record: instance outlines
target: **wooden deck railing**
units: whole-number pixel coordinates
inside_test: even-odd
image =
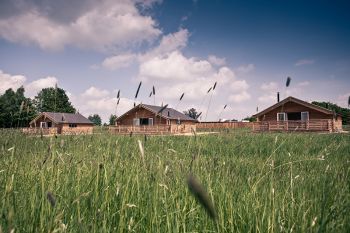
[[[127,134],[131,133],[140,134],[176,134],[191,133],[192,131],[196,131],[196,125],[184,124],[180,124],[182,125],[159,125],[147,126],[149,125],[141,126],[125,125],[113,126],[109,127],[109,132],[113,134]]]
[[[219,129],[236,128],[253,128],[253,125],[256,123],[254,122],[200,122],[196,124],[197,129]]]
[[[162,125],[146,126],[142,126],[124,125],[121,125],[117,126],[113,126],[109,127],[109,129],[110,133],[117,134],[127,134],[131,133],[142,134],[163,134],[170,133],[171,131],[171,126],[169,125]]]
[[[51,127],[53,128],[22,128],[22,132],[26,134],[37,134],[50,135],[57,134],[57,128],[55,127]]]
[[[330,132],[334,131],[333,122],[332,120],[322,119],[312,119],[314,120],[304,121],[269,121],[255,122],[258,124],[255,124],[253,130],[256,131],[326,131]]]

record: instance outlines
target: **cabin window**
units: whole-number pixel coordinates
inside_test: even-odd
[[[139,126],[140,124],[140,119],[138,118],[134,118],[133,121],[133,125],[135,126]]]
[[[77,127],[77,124],[69,124],[70,129],[71,128],[73,128]]]
[[[181,122],[180,118],[178,118],[176,123],[179,125],[181,124]]]
[[[153,118],[139,118],[140,124],[141,125],[153,125]]]
[[[309,112],[301,112],[301,120],[304,121],[309,121]]]
[[[52,127],[52,122],[47,122],[47,127],[50,128]]]
[[[47,122],[40,122],[40,128],[47,128]]]
[[[288,120],[299,121],[301,120],[301,113],[299,112],[288,112],[287,114],[287,118]]]
[[[286,121],[286,113],[282,112],[283,113],[277,113],[277,121]]]

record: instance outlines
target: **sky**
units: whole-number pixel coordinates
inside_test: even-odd
[[[26,0],[1,0],[0,5],[0,95],[10,88],[26,87],[25,95],[32,98],[43,88],[57,85],[66,91],[74,107],[85,116],[98,113],[106,123],[111,114],[121,115],[138,103],[165,105],[183,111],[193,107],[202,114],[200,121],[216,121],[220,119],[242,119],[266,108],[276,102],[276,93],[281,92],[281,98],[292,96],[308,101],[329,101],[346,108],[350,91],[350,1],[286,1],[162,0],[78,0],[74,1]],[[135,93],[140,81],[142,83],[139,95],[135,100]],[[148,97],[154,85],[156,92],[154,96]],[[285,86],[287,77],[291,77],[290,87]],[[121,99],[117,107],[117,94],[119,90]],[[216,81],[216,89],[208,92]],[[183,99],[178,101],[183,92]]]

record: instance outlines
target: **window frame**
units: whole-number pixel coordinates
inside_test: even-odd
[[[278,112],[277,115],[277,121],[287,121],[287,114],[284,112]],[[283,120],[280,120],[279,116],[282,115],[283,115]]]
[[[309,121],[310,117],[309,119],[309,112],[307,111],[303,111],[305,112],[301,112],[301,121]],[[307,119],[303,119],[303,114],[307,113],[305,114],[307,114]]]

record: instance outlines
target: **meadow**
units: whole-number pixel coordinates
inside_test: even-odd
[[[118,136],[105,133],[85,136],[31,137],[25,136],[14,130],[1,130],[0,135],[0,198],[1,212],[0,220],[1,232],[184,232],[350,232],[350,134],[274,133],[252,133],[246,130],[226,131],[213,135],[185,137],[175,136]],[[186,181],[190,172],[198,179],[206,190],[215,207],[217,215],[216,219],[210,218],[203,207],[190,192]],[[141,153],[138,141],[140,140],[145,153]]]

